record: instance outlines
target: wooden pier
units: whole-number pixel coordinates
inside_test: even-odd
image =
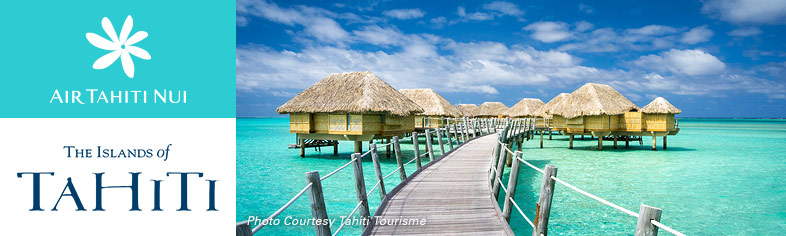
[[[493,146],[498,138],[496,134],[481,137],[471,141],[424,169],[400,188],[391,192],[388,198],[382,203],[373,220],[398,219],[425,219],[426,225],[377,225],[369,228],[368,233],[374,235],[428,234],[435,235],[513,235],[495,200],[491,198],[488,171],[491,161],[488,155],[492,153]]]
[[[548,236],[548,225],[553,195],[557,192],[571,190],[628,215],[638,218],[635,235],[657,235],[660,229],[679,236],[685,235],[661,223],[662,209],[641,204],[639,213],[629,210],[583,190],[557,177],[557,167],[549,165],[539,168],[524,159],[522,153],[523,139],[533,136],[536,125],[533,119],[464,119],[459,123],[457,119],[447,119],[450,124],[441,129],[428,130],[423,135],[413,131],[411,136],[415,157],[405,163],[402,158],[399,138],[394,136],[392,141],[383,145],[371,144],[367,153],[354,153],[346,164],[321,177],[319,171],[306,172],[306,185],[278,210],[265,219],[251,219],[236,224],[236,235],[252,235],[258,232],[272,220],[277,218],[301,197],[308,193],[313,218],[323,222],[329,220],[321,182],[348,167],[353,168],[357,205],[345,218],[358,217],[369,224],[363,224],[363,235],[514,235],[509,225],[513,212],[518,212],[532,228],[532,235]],[[523,167],[532,169],[542,174],[542,182],[538,201],[517,203],[515,197],[519,171]],[[377,148],[392,146],[395,151],[398,168],[387,174],[381,172]],[[363,172],[361,159],[366,156],[372,159],[376,183],[368,190]],[[337,236],[345,226],[346,220],[336,228],[326,225],[314,225],[314,233],[319,236]],[[368,197],[373,196],[375,190],[383,202],[373,215],[369,212]],[[397,175],[401,180],[400,185],[385,187],[385,179]],[[536,204],[536,212],[524,213],[519,205]],[[418,220],[416,224],[390,224],[391,220]],[[434,148],[445,150],[446,142],[449,146],[448,151],[436,158],[433,152]],[[425,152],[421,153],[417,139],[424,136],[426,143]],[[506,162],[509,168],[507,184],[502,182]],[[436,134],[439,147],[432,147],[432,134]],[[421,158],[429,158],[431,162],[421,166]],[[407,168],[415,170],[408,176]],[[251,221],[255,221],[256,227],[251,228]],[[511,224],[521,224],[525,222],[511,222]],[[503,195],[502,202],[496,202]]]

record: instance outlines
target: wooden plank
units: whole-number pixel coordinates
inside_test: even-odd
[[[496,143],[497,135],[488,135],[468,142],[440,160],[432,164],[410,179],[397,191],[393,191],[392,195],[388,197],[386,206],[377,213],[376,219],[420,219],[425,220],[425,224],[395,225],[380,225],[380,220],[367,231],[373,235],[512,235],[512,231],[502,217],[496,203],[490,196],[491,189],[488,177],[488,168],[491,164],[491,150]]]

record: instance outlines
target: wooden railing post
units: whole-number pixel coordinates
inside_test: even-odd
[[[503,175],[506,161],[506,156],[507,152],[505,148],[507,148],[508,144],[504,143],[501,148],[499,157],[500,156],[497,162],[495,177],[495,179],[492,179],[493,183],[492,188],[494,200],[498,199],[501,181],[502,173]],[[499,177],[500,181],[495,180]]]
[[[478,128],[476,123],[478,122],[477,120],[473,119],[472,119],[470,123],[472,123],[472,138],[474,138],[478,137]]]
[[[450,128],[451,126],[449,121],[451,120],[449,119],[447,119],[447,123],[445,127],[447,139],[447,141],[449,145],[449,149],[452,150],[454,149],[453,144],[451,138],[451,133]]]
[[[413,132],[412,135],[412,139],[414,152],[416,160],[417,169],[421,169],[422,167],[420,159],[420,153],[418,141],[419,140],[417,132]]]
[[[359,153],[353,153],[352,158],[356,160],[353,164],[353,167],[356,191],[356,195],[357,201],[362,206],[358,209],[361,220],[366,220],[370,219],[370,215],[367,198],[367,194],[365,184],[362,167],[361,154]],[[363,225],[362,228],[365,229],[366,225]],[[327,235],[330,235],[329,231]],[[317,180],[319,179],[317,176]]]
[[[550,177],[556,177],[557,172],[557,168],[551,165],[546,165],[544,172],[543,179],[541,187],[539,200],[537,205],[536,214],[533,224],[535,225],[532,236],[538,236],[542,235],[547,236],[547,229],[550,212],[550,210],[554,189],[554,185],[555,181]]]
[[[378,155],[377,148],[376,144],[372,143],[370,146],[372,160],[374,168],[377,178],[379,182],[379,188],[380,198],[382,202],[386,196],[386,192],[384,184],[383,173],[382,173]]]
[[[442,130],[441,132],[439,128],[437,128],[437,138],[441,153],[441,156],[444,156],[445,154],[444,143],[442,137]]]
[[[660,222],[660,219],[662,211],[661,209],[642,204],[640,207],[639,215],[635,232],[635,236],[657,236],[658,232],[658,227],[657,227],[651,223],[651,219]]]
[[[504,151],[501,142],[504,142],[504,138],[503,138],[502,134],[498,134],[498,142],[494,145],[497,147],[494,151],[493,153],[491,166],[496,168],[496,166],[503,151]],[[490,171],[489,176],[491,183],[490,181],[490,186],[493,186],[495,179],[494,179],[496,175],[496,171]]]
[[[399,167],[399,171],[401,182],[405,181],[407,177],[406,174],[403,163],[400,146],[400,141],[398,138],[398,136],[394,136],[393,139],[394,150],[398,167]]]
[[[318,221],[323,222],[328,222],[328,216],[326,210],[320,177],[318,171],[312,171],[305,174],[307,182],[312,184],[309,190],[309,197],[311,208],[313,218]],[[320,236],[330,236],[331,232],[329,224],[314,224],[315,235]]]
[[[464,119],[464,127],[463,125],[464,130],[465,142],[469,140],[470,136],[469,131],[469,119],[465,118]]]
[[[432,138],[430,129],[426,129],[426,142],[427,150],[429,158],[430,161],[434,161],[433,147],[432,144],[431,138]]]
[[[518,158],[521,158],[521,151],[516,151],[514,155],[512,166],[510,172],[507,190],[507,194],[505,196],[505,200],[503,210],[503,216],[505,220],[509,222],[511,217],[512,209],[512,202],[514,198],[517,185],[517,181],[520,167],[520,163]]]
[[[457,127],[458,127],[457,122],[458,124],[458,119],[456,119],[453,124],[453,129],[455,136],[454,134],[456,141],[457,139],[457,143],[459,143],[461,142],[460,139],[459,131]]]
[[[236,223],[236,236],[252,236],[253,234],[250,225],[249,221],[242,221],[244,222],[240,222]]]

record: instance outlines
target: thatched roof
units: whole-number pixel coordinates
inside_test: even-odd
[[[479,110],[476,116],[504,116],[506,111],[508,110],[508,107],[503,104],[504,103],[498,102],[484,102],[479,108]]]
[[[457,107],[464,117],[472,117],[476,116],[479,111],[479,107],[477,105],[473,104],[459,104],[455,107]]]
[[[547,118],[551,118],[554,110],[559,104],[567,98],[570,97],[570,93],[561,93],[555,97],[548,102],[535,112],[535,116]]]
[[[301,112],[306,113],[324,113],[337,112],[360,113],[388,113],[394,115],[405,116],[425,111],[412,101],[397,91],[392,87],[369,71],[359,72],[339,73],[331,74],[309,87],[275,110],[280,114]]]
[[[644,113],[655,114],[677,114],[681,113],[681,110],[677,108],[670,103],[663,97],[658,97],[647,105],[643,107],[640,111]]]
[[[440,116],[459,117],[461,116],[461,112],[449,102],[431,89],[403,89],[398,91],[425,110],[425,112],[419,114],[431,116]]]
[[[571,93],[570,97],[561,102],[554,110],[552,114],[556,114],[564,117],[568,119],[580,116],[601,115],[618,115],[633,110],[639,110],[636,105],[610,86],[601,84],[588,83]]]
[[[546,104],[539,99],[531,98],[524,98],[516,104],[506,111],[506,115],[513,117],[520,117],[535,116],[535,112]]]

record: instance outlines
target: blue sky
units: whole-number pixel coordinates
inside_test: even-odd
[[[546,102],[561,92],[571,92],[587,82],[609,84],[642,108],[658,95],[664,97],[683,111],[681,117],[786,117],[786,10],[786,0],[628,1],[525,1],[255,1],[237,0],[237,70],[237,116],[276,116],[275,109],[301,91],[330,73],[370,70],[397,89],[432,88],[453,104],[499,101],[510,107],[523,98],[538,98]]]

